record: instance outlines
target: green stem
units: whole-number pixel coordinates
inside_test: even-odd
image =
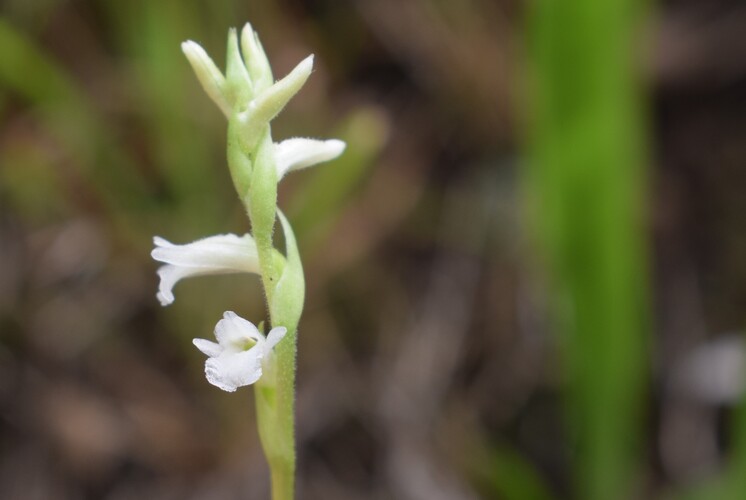
[[[277,347],[275,353],[274,373],[265,375],[256,386],[255,394],[259,434],[270,469],[273,500],[292,500],[294,496],[295,462],[294,423],[294,398],[295,378],[296,332],[292,331]]]
[[[273,246],[272,237],[276,215],[277,191],[277,176],[273,151],[274,146],[271,138],[270,127],[267,126],[258,146],[255,150],[251,176],[251,182],[248,192],[248,199],[243,200],[251,220],[253,234],[257,247],[261,270],[263,285],[268,304],[271,304],[278,277],[273,266]]]
[[[261,272],[261,277],[272,327],[286,327],[285,338],[263,362],[264,373],[256,385],[255,393],[259,434],[271,472],[272,496],[273,500],[292,500],[294,496],[295,452],[294,417],[297,335],[297,328],[303,307],[305,288],[302,266],[292,228],[285,217],[279,213],[286,244],[285,258],[274,248],[272,236],[277,215],[277,176],[274,147],[269,123],[306,81],[312,69],[312,56],[305,59],[287,76],[274,84],[271,69],[255,33],[247,23],[242,32],[243,59],[239,48],[237,30],[231,29],[228,37],[227,66],[224,78],[203,49],[192,42],[181,45],[207,93],[228,117],[227,158],[234,185],[250,219]]]
[[[257,246],[263,285],[273,327],[284,326],[287,330],[286,337],[276,346],[271,365],[256,386],[255,394],[259,435],[270,468],[273,500],[290,500],[294,499],[295,457],[294,415],[297,338],[297,326],[300,312],[284,307],[274,308],[275,292],[279,290],[280,274],[272,239],[276,214],[277,192],[277,177],[270,129],[268,125],[253,154],[253,160],[250,183],[247,196],[243,200],[252,223],[252,231]],[[286,276],[283,268],[282,277]]]

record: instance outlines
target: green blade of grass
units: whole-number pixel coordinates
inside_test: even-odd
[[[643,216],[646,196],[644,129],[641,94],[633,54],[640,28],[640,6],[637,0],[626,0],[562,2],[539,0],[532,13],[530,31],[534,70],[531,93],[533,112],[530,134],[530,164],[526,184],[539,240],[548,265],[553,294],[553,304],[568,383],[568,419],[575,440],[573,454],[579,497],[594,499],[631,498],[641,428],[640,421],[646,366],[647,301],[648,297]]]

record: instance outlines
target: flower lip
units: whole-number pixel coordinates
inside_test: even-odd
[[[277,327],[272,329],[266,337],[251,323],[231,311],[227,311],[215,327],[216,343],[205,339],[195,338],[192,343],[209,358],[205,361],[205,372],[208,382],[228,392],[233,392],[239,387],[255,383],[263,374],[263,363],[270,358],[274,346],[283,339],[287,331],[286,327]]]

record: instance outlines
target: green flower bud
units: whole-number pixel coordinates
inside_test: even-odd
[[[231,28],[229,32],[227,48],[226,77],[225,91],[226,97],[232,106],[232,110],[243,110],[248,104],[254,96],[254,89],[251,79],[242,59],[239,48],[237,33],[235,28]]]
[[[257,34],[252,28],[250,24],[246,23],[241,34],[241,47],[245,64],[254,85],[255,92],[259,93],[265,90],[273,84],[273,79],[271,67]]]
[[[269,123],[285,106],[288,102],[300,89],[309,77],[313,67],[313,54],[302,61],[286,76],[255,97],[249,104],[247,109],[237,116],[242,129],[241,138],[243,147],[248,150],[252,150],[256,145],[264,129]]]
[[[225,95],[225,77],[202,47],[194,41],[189,40],[182,43],[181,46],[183,52],[187,58],[204,90],[213,101],[221,110],[226,117],[230,117],[232,110],[231,105]]]

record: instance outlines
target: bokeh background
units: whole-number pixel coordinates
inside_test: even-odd
[[[284,179],[279,202],[297,229],[309,289],[300,331],[297,418],[300,498],[310,499],[565,499],[604,491],[582,483],[585,476],[625,482],[620,498],[746,498],[738,465],[746,465],[746,446],[737,401],[746,372],[741,334],[746,306],[746,6],[730,0],[671,0],[645,6],[621,46],[633,46],[633,78],[607,83],[641,111],[622,124],[619,147],[630,144],[630,175],[618,169],[565,202],[580,218],[616,192],[640,212],[636,230],[569,228],[530,201],[577,181],[569,171],[528,167],[554,129],[542,127],[542,86],[551,88],[558,74],[565,91],[591,74],[622,63],[591,44],[579,44],[546,67],[567,33],[604,35],[605,25],[594,18],[542,12],[542,2],[409,0],[151,1],[1,0],[0,5],[0,499],[209,499],[268,498],[268,476],[256,433],[251,388],[228,395],[207,384],[192,337],[208,337],[225,309],[259,322],[265,315],[258,279],[250,276],[203,277],[177,285],[175,305],[162,309],[155,298],[157,265],[149,258],[153,234],[178,242],[250,228],[231,186],[225,159],[225,119],[203,93],[178,45],[193,38],[222,62],[227,28],[252,21],[279,77],[309,53],[317,54],[311,80],[272,125],[275,141],[292,136],[340,137],[349,143],[343,158]],[[619,320],[640,330],[591,344],[571,336],[563,301],[579,298],[550,284],[553,274],[571,283],[590,257],[582,253],[605,234],[623,234],[610,262],[631,262],[641,278],[625,291],[639,294],[634,315]],[[552,240],[573,238],[564,251],[581,250],[573,259],[552,259]],[[582,413],[607,399],[631,412]],[[582,136],[568,151],[595,147],[595,135]],[[608,447],[585,446],[597,428]],[[586,59],[566,57],[586,49],[599,51]],[[589,307],[603,292],[585,288]],[[617,118],[599,113],[600,125]],[[621,368],[605,372],[610,358]]]

